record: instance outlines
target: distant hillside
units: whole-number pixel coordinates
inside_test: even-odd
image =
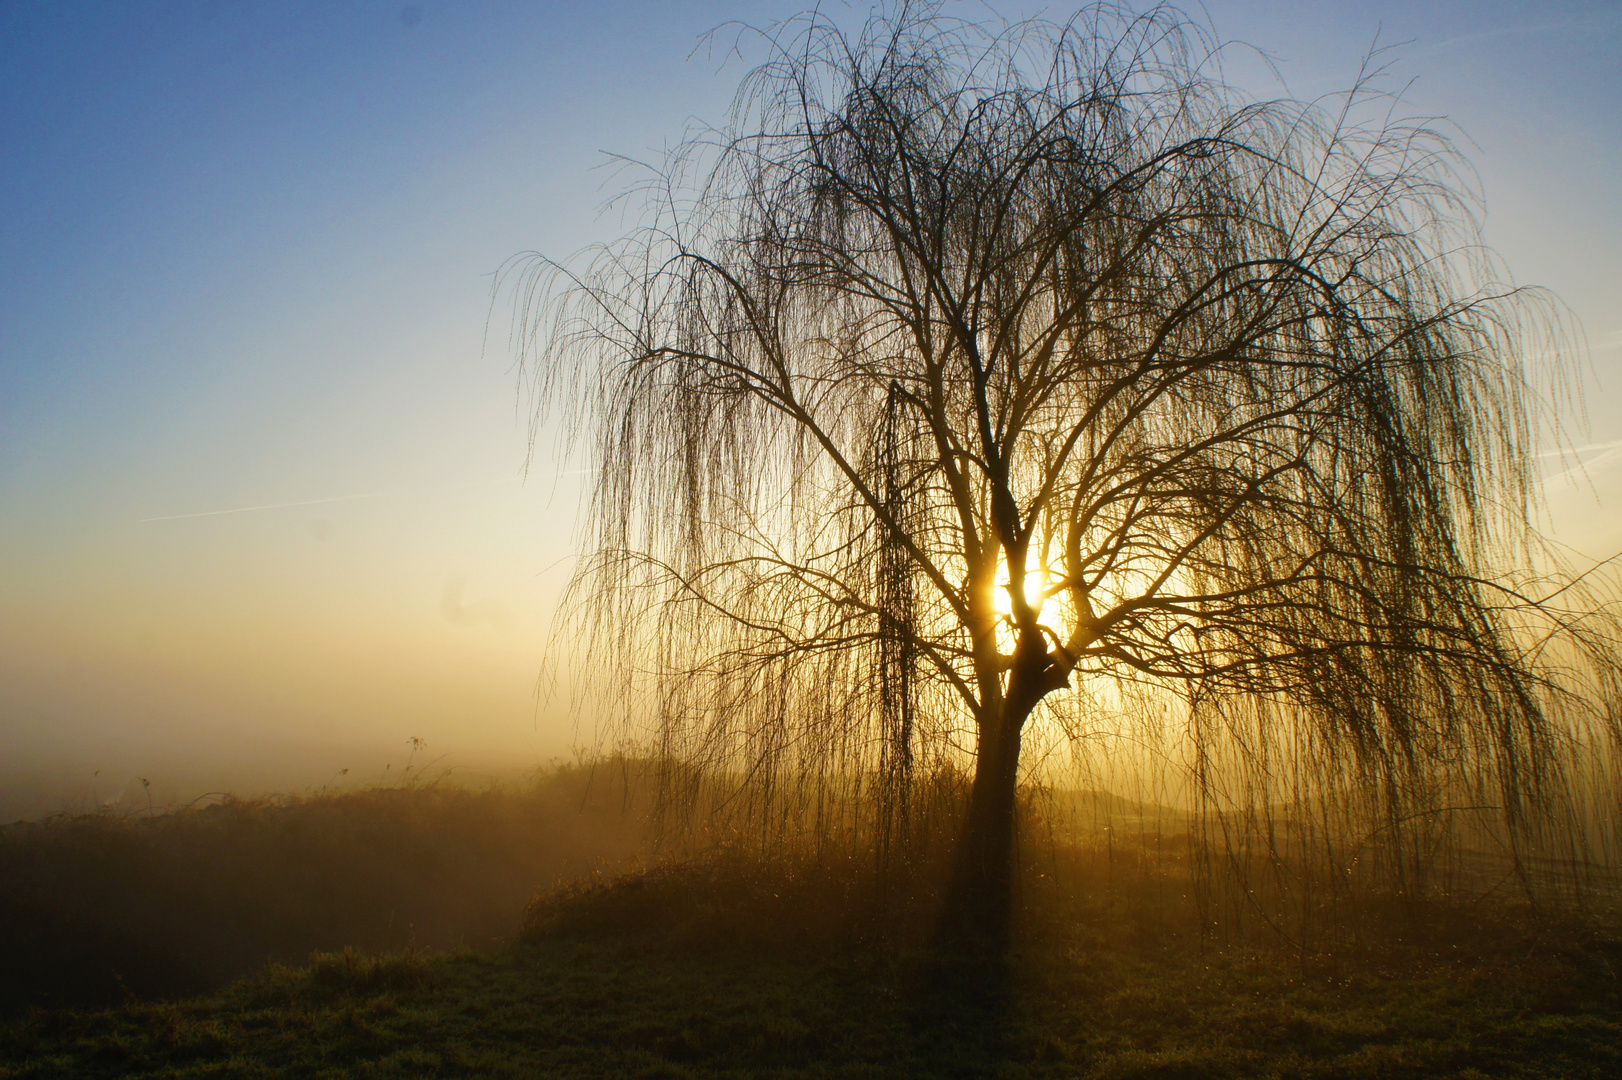
[[[571,767],[520,785],[473,790],[446,783],[315,796],[237,800],[152,817],[89,813],[0,828],[0,1012],[27,1006],[117,1002],[125,990],[145,997],[203,991],[258,970],[268,961],[301,962],[314,950],[354,947],[374,950],[490,944],[515,934],[523,907],[536,890],[599,868],[620,866],[636,852],[643,825],[619,776]]]

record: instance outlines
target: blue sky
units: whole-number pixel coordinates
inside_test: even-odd
[[[501,320],[485,347],[491,272],[520,250],[564,254],[620,230],[596,209],[617,184],[602,151],[651,157],[694,117],[721,122],[743,66],[695,48],[703,31],[734,18],[762,23],[796,5],[723,3],[16,3],[0,6],[0,292],[0,742],[1,816],[54,808],[103,769],[98,799],[138,773],[163,778],[175,794],[228,785],[292,787],[399,759],[412,735],[467,769],[542,763],[583,739],[561,702],[535,696],[552,601],[566,574],[578,484],[544,447],[524,483],[525,427]],[[1216,31],[1270,53],[1293,93],[1308,97],[1344,86],[1373,42],[1383,43],[1410,110],[1456,123],[1486,190],[1486,233],[1520,281],[1551,286],[1580,317],[1592,343],[1593,376],[1581,397],[1596,445],[1622,438],[1622,10],[1614,3],[1209,3]],[[1551,495],[1554,533],[1595,556],[1622,546],[1622,492],[1599,446],[1591,491],[1567,485]],[[1282,92],[1266,66],[1239,50],[1229,74],[1263,95]],[[825,6],[840,19],[858,20],[867,7]]]

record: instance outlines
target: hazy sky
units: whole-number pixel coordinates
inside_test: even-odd
[[[0,5],[0,567],[0,819],[117,795],[144,774],[170,799],[220,786],[297,788],[404,762],[409,737],[427,739],[426,756],[469,768],[532,765],[566,753],[578,739],[564,704],[535,696],[554,595],[567,576],[579,482],[543,448],[523,483],[526,431],[501,318],[485,347],[491,272],[520,250],[565,254],[621,230],[596,208],[618,183],[602,152],[651,157],[694,117],[720,123],[743,66],[695,47],[703,31],[735,18],[761,23],[799,9],[796,3],[43,3]],[[1209,3],[1216,32],[1266,50],[1297,97],[1343,88],[1377,40],[1411,111],[1455,123],[1487,196],[1486,234],[1521,282],[1550,286],[1583,321],[1594,361],[1584,395],[1593,490],[1562,482],[1551,496],[1554,534],[1595,557],[1622,548],[1622,472],[1604,455],[1622,435],[1622,14],[1618,3]],[[1239,51],[1229,74],[1261,95],[1282,93],[1266,65]],[[857,22],[868,7],[823,4],[838,19]]]

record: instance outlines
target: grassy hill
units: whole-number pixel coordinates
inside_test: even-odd
[[[689,1076],[1484,1077],[1608,1077],[1622,1074],[1622,1005],[1614,979],[1567,957],[1535,954],[1528,962],[1476,961],[1399,971],[1308,972],[1266,956],[1171,949],[1143,955],[1071,947],[1020,959],[1003,986],[965,986],[924,958],[692,951],[557,940],[516,946],[493,956],[320,956],[307,969],[278,968],[212,996],[171,1003],[137,1003],[98,1012],[36,1013],[0,1033],[0,1077],[508,1076]]]
[[[532,907],[523,938],[489,954],[320,953],[305,967],[275,966],[215,994],[178,1001],[141,1001],[95,1011],[34,1011],[0,1030],[0,1077],[13,1080],[65,1077],[471,1076],[686,1077],[708,1076],[1293,1077],[1605,1077],[1622,1075],[1622,948],[1591,933],[1530,920],[1523,911],[1435,911],[1382,943],[1331,956],[1215,942],[1182,926],[1135,930],[1104,902],[1029,904],[1018,951],[1002,966],[937,954],[922,934],[884,933],[878,924],[803,908],[827,883],[756,872],[743,880],[701,863],[568,890]]]
[[[127,991],[145,998],[205,992],[258,971],[269,962],[303,962],[313,950],[492,947],[512,938],[533,892],[630,858],[643,838],[642,819],[626,809],[625,782],[615,771],[565,768],[510,787],[470,789],[448,783],[366,789],[301,797],[239,799],[157,816],[90,814],[0,826],[0,1018],[29,1006],[79,1006],[117,1003]]]

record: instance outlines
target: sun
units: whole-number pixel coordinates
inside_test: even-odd
[[[1027,605],[1037,608],[1038,622],[1051,612],[1052,598],[1045,596],[1049,574],[1044,567],[1027,571],[1022,582],[1022,592]],[[994,593],[994,608],[1000,616],[1010,616],[1013,610],[1007,569],[1005,563],[999,575]]]

